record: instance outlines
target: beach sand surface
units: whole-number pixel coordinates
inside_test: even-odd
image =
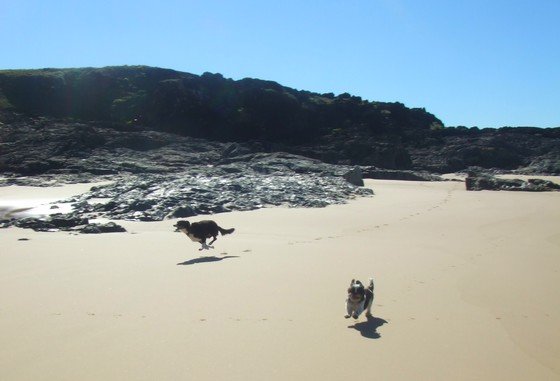
[[[341,380],[345,379],[420,380],[560,380],[560,192],[545,193],[466,191],[463,182],[415,182],[366,180],[366,185],[374,190],[375,196],[321,209],[275,208],[210,216],[225,228],[236,227],[234,234],[218,238],[213,249],[202,251],[184,235],[173,231],[174,220],[152,223],[120,222],[129,232],[97,235],[35,232],[16,228],[0,229],[0,380]],[[375,278],[375,298],[371,318],[344,319],[346,291],[352,277],[364,281]],[[22,188],[17,192],[18,198],[37,198],[36,191]],[[4,200],[14,188],[0,188],[0,200]]]

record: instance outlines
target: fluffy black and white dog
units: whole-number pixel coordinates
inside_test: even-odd
[[[198,250],[213,248],[209,245],[216,241],[218,234],[224,235],[233,233],[235,229],[234,228],[226,229],[221,228],[215,221],[209,220],[205,220],[198,222],[191,223],[186,220],[180,220],[174,225],[178,231],[185,233],[192,241],[201,243],[202,247]],[[206,239],[213,238],[207,245],[206,243]]]
[[[366,289],[360,280],[352,279],[350,286],[348,289],[348,296],[346,302],[347,313],[344,318],[350,318],[351,315],[356,320],[362,312],[366,309],[366,316],[371,316],[371,309],[374,296],[374,287],[373,278],[369,278],[369,285]]]

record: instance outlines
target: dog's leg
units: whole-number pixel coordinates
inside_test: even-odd
[[[372,316],[371,311],[372,305],[372,301],[369,302],[371,303],[369,303],[367,308],[366,315],[367,317],[371,317]]]
[[[201,247],[199,250],[200,251],[204,250],[209,248],[207,244],[206,243],[206,239],[202,239],[200,242],[202,246]]]
[[[199,251],[203,250],[207,250],[215,248],[212,246],[207,245],[209,244],[203,243],[202,242],[202,246],[199,250]]]
[[[356,309],[354,312],[355,313],[351,316],[355,319],[358,319],[359,315],[364,311],[364,306],[362,302]]]
[[[374,298],[374,283],[373,278],[370,278],[369,281],[369,286],[367,291],[369,298],[367,307],[366,316],[370,317],[372,316],[371,311],[372,306]]]
[[[209,243],[209,245],[213,245],[211,244],[217,240],[217,236],[213,236],[213,238]]]
[[[347,299],[346,305],[347,311],[347,315],[346,313],[345,318],[349,319],[352,314],[352,309],[351,305]]]

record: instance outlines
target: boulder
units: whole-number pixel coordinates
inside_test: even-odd
[[[343,178],[350,183],[357,186],[364,186],[363,176],[362,171],[359,166],[355,166],[354,168],[347,172],[343,174]]]
[[[88,234],[112,233],[117,232],[126,232],[125,228],[113,222],[109,222],[105,224],[89,224],[79,230],[81,233]]]

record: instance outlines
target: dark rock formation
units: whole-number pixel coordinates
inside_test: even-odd
[[[427,129],[442,122],[422,109],[409,109],[398,103],[369,102],[347,94],[338,96],[300,91],[285,87],[275,82],[247,78],[237,81],[226,79],[219,74],[206,73],[201,76],[164,69],[138,66],[100,68],[24,70],[0,71],[0,91],[3,105],[29,115],[59,117],[69,117],[79,120],[93,120],[151,126],[151,128],[191,136],[226,141],[242,141],[255,140],[286,143],[290,145],[313,141],[319,136],[329,134],[338,129],[359,124],[374,132],[389,132],[407,125],[412,128]]]
[[[390,180],[418,181],[442,181],[442,178],[438,175],[424,171],[400,170],[382,169],[375,167],[367,166],[362,168],[362,173],[364,178]]]
[[[228,173],[217,167],[206,173],[186,172],[159,175],[151,174],[120,176],[111,184],[94,187],[87,193],[57,202],[72,204],[73,212],[68,215],[55,215],[45,218],[28,218],[16,220],[5,220],[0,223],[1,227],[15,226],[42,231],[67,230],[89,233],[113,231],[105,226],[92,226],[87,219],[101,218],[147,221],[153,221],[204,214],[249,210],[272,206],[309,207],[322,207],[333,204],[344,203],[349,199],[359,196],[369,196],[373,194],[370,189],[353,186],[341,177],[326,173],[300,174],[285,168],[279,170],[278,165],[270,167],[258,165],[257,170],[250,168],[251,162],[238,165],[239,172]],[[105,201],[101,203],[93,202],[100,199]]]
[[[122,67],[0,71],[0,110],[9,110],[40,118],[36,120],[36,128],[59,129],[61,122],[53,122],[52,118],[70,118],[83,126],[66,135],[65,144],[52,144],[50,153],[72,152],[74,156],[99,148],[125,148],[148,152],[169,144],[161,135],[151,135],[148,131],[157,131],[226,142],[249,143],[224,146],[223,156],[236,156],[257,151],[266,152],[283,151],[310,157],[334,164],[371,166],[395,170],[421,170],[438,173],[461,171],[471,166],[553,174],[560,173],[560,129],[516,128],[484,129],[459,127],[446,129],[438,118],[421,108],[410,109],[399,103],[371,102],[349,94],[333,95],[294,90],[274,82],[251,79],[235,81],[216,74],[206,73],[200,76],[165,69],[126,66]],[[43,155],[36,159],[29,158],[16,167],[20,173],[41,173],[55,166],[61,169],[76,170],[68,163]],[[101,126],[110,126],[124,134],[108,143],[105,136],[98,133]],[[112,174],[111,170],[98,165],[96,174]],[[157,172],[159,167],[143,168]],[[7,126],[12,122],[1,121]]]
[[[19,122],[8,125],[8,142],[3,164],[5,169],[11,170],[0,184],[41,185],[53,185],[53,181],[74,182],[109,180],[111,184],[94,187],[87,194],[60,201],[72,205],[73,211],[70,215],[57,217],[71,219],[77,216],[87,219],[100,218],[150,221],[237,210],[250,210],[268,206],[319,207],[346,202],[349,198],[372,195],[371,190],[354,186],[343,179],[343,174],[349,171],[351,167],[331,165],[301,156],[280,152],[254,152],[251,144],[211,142],[201,139],[171,135],[167,133],[141,130],[126,132],[112,126],[97,127],[91,124],[58,123],[55,128],[41,127],[36,129],[36,123]],[[68,135],[75,136],[82,129],[104,137],[103,145],[85,146],[80,150],[57,149],[72,143],[75,139],[65,140]],[[52,217],[45,219],[15,220],[2,222],[3,227],[13,225],[44,230],[65,228]],[[30,160],[39,160],[45,163],[43,171],[24,178],[18,176],[30,172],[21,168]],[[101,227],[76,227],[87,224],[87,220],[67,225],[75,231],[88,232],[106,231]],[[117,141],[148,141],[143,146],[133,145],[122,147]],[[65,165],[48,165],[54,162]],[[101,204],[95,200],[105,200]]]
[[[359,167],[354,167],[353,169],[343,174],[343,178],[350,183],[357,186],[364,186],[363,176],[362,171]]]
[[[123,227],[113,222],[104,224],[90,223],[87,218],[83,217],[81,212],[76,211],[68,214],[55,214],[45,217],[29,217],[17,219],[5,220],[0,221],[0,228],[15,226],[22,228],[32,229],[36,231],[48,232],[63,231],[87,233],[98,233],[123,232],[127,231]]]
[[[88,219],[74,214],[69,214],[65,215],[61,214],[55,214],[48,217],[40,218],[35,218],[31,217],[13,220],[11,222],[6,222],[6,226],[13,225],[22,228],[28,228],[37,231],[74,231],[78,227],[82,227],[88,225]]]
[[[526,180],[518,179],[509,179],[499,178],[487,173],[475,172],[470,172],[465,181],[466,189],[470,191],[490,190],[513,191],[529,191],[533,192],[554,191],[560,191],[560,185],[550,181],[541,179],[530,179]]]
[[[113,222],[109,222],[105,224],[89,224],[83,227],[79,230],[81,233],[88,234],[112,233],[119,232],[126,232],[125,228]]]
[[[149,173],[123,176],[110,184],[92,188],[90,192],[64,201],[73,204],[76,213],[91,218],[101,217],[116,219],[151,221],[232,211],[250,210],[270,206],[319,207],[346,202],[349,198],[372,195],[371,190],[354,186],[343,179],[341,169],[301,157],[285,154],[265,155],[241,156],[238,161],[204,167],[193,167],[189,170],[175,173],[159,174]],[[100,199],[106,202],[94,204],[88,201]]]
[[[547,129],[520,127],[512,128],[506,127],[497,129],[460,128],[446,128],[427,135],[418,136],[406,143],[412,158],[414,168],[440,173],[461,171],[473,166],[485,168],[512,171],[522,174],[560,174],[560,128],[551,128]]]

